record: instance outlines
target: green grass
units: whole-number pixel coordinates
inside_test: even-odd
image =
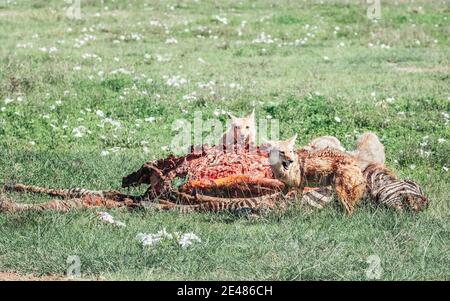
[[[382,1],[382,19],[375,23],[367,19],[365,6],[359,1],[328,1],[324,4],[314,1],[150,1],[114,1],[81,1],[82,20],[70,20],[64,16],[66,6],[63,1],[42,1],[0,2],[0,181],[25,183],[51,187],[84,187],[92,189],[120,189],[121,178],[139,167],[144,161],[166,156],[173,136],[172,123],[178,119],[192,120],[195,111],[202,111],[204,119],[213,118],[216,110],[232,111],[237,115],[247,113],[255,106],[258,119],[270,115],[280,121],[281,138],[299,133],[299,146],[322,134],[336,135],[347,148],[352,148],[358,135],[367,130],[376,131],[387,149],[387,165],[403,178],[410,178],[420,183],[430,200],[430,207],[422,214],[400,213],[362,203],[350,219],[337,204],[310,214],[294,208],[281,216],[273,214],[254,221],[227,215],[200,214],[180,215],[175,213],[146,211],[126,212],[112,211],[113,216],[127,223],[127,228],[115,228],[100,222],[92,211],[65,213],[0,214],[0,271],[11,271],[23,274],[65,274],[67,256],[78,255],[81,259],[83,277],[115,279],[278,279],[286,280],[339,279],[366,280],[369,255],[378,255],[381,261],[381,280],[450,279],[450,172],[450,131],[448,115],[450,111],[450,9],[446,1],[398,1],[397,5]],[[154,233],[165,227],[169,231],[194,232],[203,240],[185,251],[168,243],[153,250],[144,250],[134,238],[138,232]],[[185,77],[187,83],[177,88],[168,86],[164,75]],[[44,197],[11,195],[15,200],[26,202],[43,202]],[[276,41],[270,44],[252,43],[263,31]],[[73,137],[73,129],[82,126],[91,131],[80,138]],[[197,84],[214,82],[213,92]],[[182,97],[196,91],[196,100],[188,101]],[[106,117],[120,122],[120,127],[103,121]],[[42,52],[43,48],[57,47],[57,52]],[[165,44],[171,36],[177,40],[176,44]],[[150,20],[158,20],[163,26],[150,25]],[[143,153],[143,140],[151,152]],[[229,88],[232,83],[240,84],[241,89]],[[214,16],[226,17],[226,25]],[[412,10],[420,6],[424,9],[418,14]],[[147,117],[155,117],[155,122],[145,122]],[[98,117],[96,110],[101,110],[105,116]],[[93,53],[99,57],[82,58]]]

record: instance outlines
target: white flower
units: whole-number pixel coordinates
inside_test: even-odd
[[[157,119],[155,117],[151,116],[152,117],[148,117],[144,119],[145,121],[151,123],[155,121]]]
[[[220,22],[225,25],[229,24],[228,23],[228,21],[226,17],[222,17],[217,15],[213,18],[216,20]]]
[[[104,117],[104,112],[100,110],[96,110],[96,115],[100,117]]]
[[[169,55],[162,55],[156,54],[156,58],[157,62],[169,62],[171,60],[171,56]]]
[[[412,170],[414,170],[416,166],[413,164],[412,164],[408,167]]]
[[[53,53],[58,51],[59,50],[55,47],[51,47],[47,49],[46,47],[39,48],[39,50],[43,52]]]
[[[272,39],[271,35],[266,35],[265,32],[262,32],[257,38],[252,41],[252,43],[257,44],[255,43],[267,44],[271,44],[275,42],[274,39]]]
[[[153,234],[138,233],[136,237],[137,240],[141,242],[143,246],[154,246],[158,244],[161,240],[161,237],[159,237]]]
[[[166,85],[167,84],[169,86],[178,87],[182,85],[187,83],[187,80],[178,75],[173,75],[175,76],[167,77]]]
[[[113,217],[113,216],[106,212],[98,212],[97,214],[102,221],[115,225],[115,226],[124,227],[126,226],[126,224],[120,221],[115,221]]]
[[[141,242],[143,246],[153,246],[157,244],[162,240],[165,239],[169,240],[173,239],[173,235],[167,232],[165,228],[162,229],[155,234],[151,234],[141,233],[137,234],[136,239],[140,241]]]
[[[6,105],[14,101],[13,99],[9,98],[5,98],[4,102],[5,104]]]
[[[442,144],[443,143],[446,141],[444,138],[439,138],[438,141],[438,143]]]
[[[431,154],[431,152],[429,151],[424,151],[423,149],[419,149],[419,153],[421,157],[428,158]]]
[[[161,21],[155,20],[150,20],[149,25],[151,26],[160,27],[163,25],[159,22]]]
[[[162,241],[170,241],[177,240],[179,245],[184,249],[191,245],[195,242],[201,242],[201,240],[198,236],[193,233],[185,233],[180,236],[180,232],[168,233],[164,227],[163,229],[154,234],[140,233],[137,234],[136,239],[144,246],[148,246],[152,247],[158,245]]]
[[[109,213],[105,212],[98,212],[99,217],[101,220],[112,224],[113,222],[114,224],[114,218]]]
[[[166,39],[165,43],[168,44],[176,44],[179,42],[173,37]]]
[[[231,89],[242,89],[242,86],[240,84],[236,83],[230,83],[229,86]]]
[[[179,240],[179,243],[182,248],[185,249],[191,245],[195,242],[201,242],[201,240],[198,236],[191,232],[192,233],[186,233],[181,236]]]
[[[89,132],[86,127],[82,126],[80,126],[78,127],[73,129],[72,132],[73,136],[76,138],[80,138],[84,136],[85,134]]]
[[[167,232],[165,228],[163,228],[163,229],[157,232],[156,235],[162,238],[172,239],[173,237],[173,235]]]
[[[443,165],[443,170],[447,172],[449,169],[448,167],[444,166]]]
[[[111,150],[110,151],[113,153],[119,152],[121,149],[121,147],[113,147],[109,149]]]
[[[123,74],[128,75],[132,73],[132,72],[123,68],[119,68],[119,69],[114,70],[110,72],[111,75],[118,74]]]
[[[103,125],[104,123],[108,123],[116,128],[116,130],[119,128],[121,128],[121,124],[120,121],[115,120],[111,118],[104,118],[102,121]]]
[[[323,58],[325,61],[329,61],[330,60],[328,56],[324,56]]]
[[[105,156],[109,155],[109,151],[105,150],[102,150],[100,154],[101,156]]]
[[[126,227],[126,224],[123,222],[119,221],[115,221],[114,225],[115,224],[117,226],[122,227]]]
[[[341,119],[337,116],[334,117],[334,118],[336,122],[340,123],[341,121]]]
[[[182,99],[188,101],[193,101],[197,100],[196,92],[195,91],[193,92],[183,96]]]

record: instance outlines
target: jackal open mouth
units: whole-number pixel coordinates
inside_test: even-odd
[[[293,163],[293,161],[291,160],[283,160],[282,163],[283,168],[287,171],[288,170],[291,163]]]

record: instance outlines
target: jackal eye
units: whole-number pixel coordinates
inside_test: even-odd
[[[249,129],[249,126],[246,126],[246,129]]]

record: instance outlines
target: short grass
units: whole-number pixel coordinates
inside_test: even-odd
[[[94,189],[120,189],[121,178],[148,160],[166,156],[173,136],[172,123],[178,119],[192,120],[195,111],[202,111],[204,119],[216,117],[225,122],[224,110],[244,115],[255,106],[258,118],[272,117],[279,120],[282,138],[298,132],[300,145],[317,136],[325,134],[336,135],[350,149],[359,134],[368,130],[376,132],[386,146],[387,164],[400,176],[418,181],[430,200],[430,208],[421,214],[399,213],[362,203],[351,218],[345,216],[337,204],[311,214],[293,208],[283,215],[274,214],[254,220],[219,214],[180,215],[176,213],[144,211],[126,212],[110,211],[114,216],[127,224],[127,228],[115,228],[100,222],[93,212],[0,214],[0,271],[11,271],[23,274],[65,274],[67,256],[76,255],[81,259],[83,277],[115,279],[242,279],[309,280],[313,279],[366,280],[373,254],[380,258],[382,280],[450,279],[450,197],[449,192],[450,114],[450,10],[448,1],[382,1],[382,19],[376,22],[367,19],[365,1],[192,1],[81,1],[81,20],[70,20],[65,15],[68,5],[61,1],[0,1],[0,182],[19,182],[52,187],[84,187]],[[203,241],[185,250],[166,244],[145,251],[134,238],[138,232],[153,233],[165,227],[169,231],[195,232]],[[19,202],[42,202],[43,197],[10,195]],[[187,80],[178,87],[167,84],[174,75]]]

